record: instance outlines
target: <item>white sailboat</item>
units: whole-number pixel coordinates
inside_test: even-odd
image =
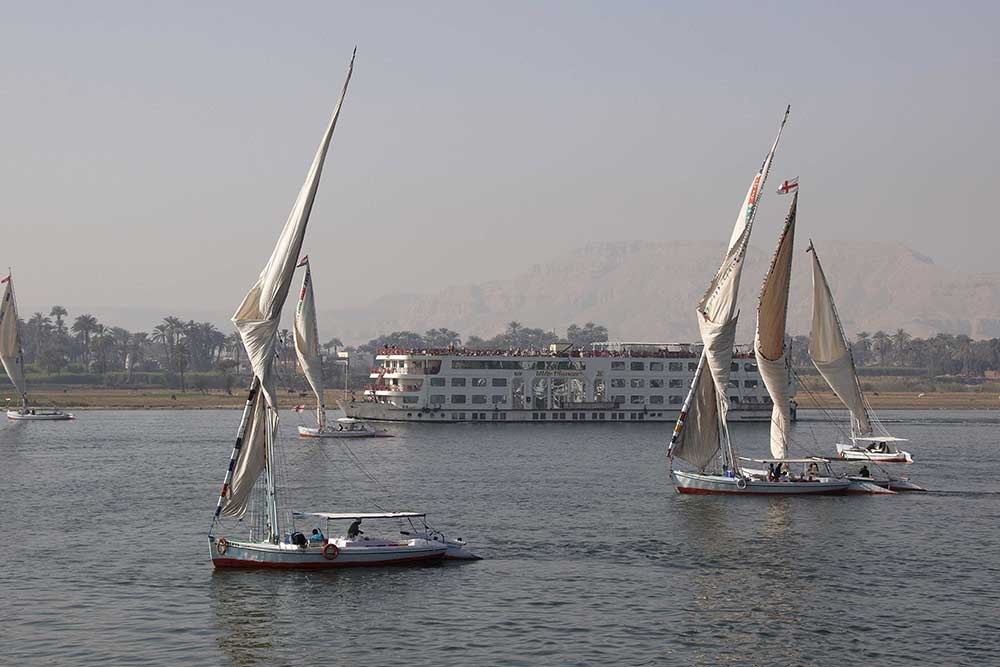
[[[316,427],[299,425],[298,430],[300,437],[333,438],[392,437],[386,430],[372,426],[360,420],[347,417],[338,418],[332,425],[327,423],[323,385],[322,360],[320,349],[311,268],[309,257],[304,257],[297,266],[305,266],[305,270],[294,321],[294,344],[300,367],[314,393],[317,401],[316,414]]]
[[[450,551],[461,551],[463,545],[454,541],[416,537],[404,539],[380,539],[364,536],[359,527],[362,520],[422,521],[424,533],[429,533],[423,512],[294,512],[282,509],[279,494],[283,493],[278,443],[279,419],[272,365],[281,311],[286,299],[321,176],[324,161],[353,70],[353,55],[340,96],[304,183],[267,264],[233,317],[252,365],[254,376],[208,537],[211,556],[215,567],[321,568],[376,565],[441,560]],[[353,521],[346,534],[328,537],[316,529],[312,540],[296,530],[296,520],[326,521],[328,532],[332,522]],[[237,529],[242,535],[238,538],[228,536]]]
[[[814,247],[811,241],[807,251],[812,255],[813,302],[812,325],[809,347],[809,355],[820,374],[833,391],[850,412],[850,443],[836,443],[837,456],[842,459],[884,463],[891,462],[912,463],[912,456],[907,452],[899,449],[897,444],[906,440],[891,435],[874,415],[862,391],[850,347],[844,334],[828,283]]]
[[[58,409],[34,406],[30,405],[27,392],[27,385],[24,373],[24,364],[12,275],[10,274],[0,282],[5,284],[2,304],[0,304],[0,360],[20,398],[20,407],[7,409],[7,419],[19,421],[60,421],[74,419],[73,415]]]
[[[733,234],[726,258],[697,308],[699,327],[705,350],[677,422],[668,451],[672,475],[678,492],[693,494],[792,495],[844,493],[849,485],[848,481],[806,474],[799,477],[788,474],[770,477],[744,470],[730,436],[725,416],[728,409],[728,388],[738,315],[736,305],[744,258],[760,194],[781,134],[781,130],[755,179]],[[771,384],[778,385],[777,377],[784,371],[787,385],[787,370],[783,370],[784,336],[784,312],[786,308],[795,212],[795,199],[762,292],[761,306],[765,311],[758,321],[757,348],[761,349],[767,362],[761,372],[766,379],[771,372]],[[786,394],[783,406],[777,405],[780,395],[772,394],[775,404],[771,430],[771,451],[787,465],[787,428],[790,419]],[[679,470],[672,466],[675,457],[695,467],[696,471]]]

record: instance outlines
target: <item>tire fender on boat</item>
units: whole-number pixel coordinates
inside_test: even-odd
[[[745,478],[741,477],[737,478],[736,485],[738,489],[742,490],[747,488],[747,482]]]
[[[332,560],[336,559],[339,555],[340,551],[337,545],[329,543],[324,546],[322,553],[323,557],[328,560]]]
[[[216,550],[219,555],[224,555],[228,550],[229,545],[228,541],[224,538],[220,538],[217,542],[216,546]]]

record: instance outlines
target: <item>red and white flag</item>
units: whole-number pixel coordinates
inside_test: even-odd
[[[3,284],[9,282],[11,278],[11,276],[9,273],[8,276],[0,280],[0,284]]]
[[[296,266],[297,268],[300,267],[307,265],[309,260],[308,255],[302,257]]]
[[[777,194],[787,194],[797,189],[798,187],[798,177],[792,179],[786,180],[777,188]]]

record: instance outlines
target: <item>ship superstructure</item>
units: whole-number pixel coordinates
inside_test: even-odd
[[[597,343],[589,351],[556,345],[547,350],[412,349],[380,348],[364,393],[341,404],[348,417],[376,420],[416,422],[488,421],[493,422],[674,421],[692,381],[701,353],[700,344]],[[729,389],[730,421],[768,421],[772,404],[759,374],[751,345],[735,348]],[[789,393],[794,411],[795,384],[789,371]]]

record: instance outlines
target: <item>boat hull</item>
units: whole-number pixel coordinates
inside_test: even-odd
[[[850,476],[849,479],[853,482],[865,482],[886,489],[896,492],[926,492],[926,489],[906,479],[892,478],[872,478],[856,476]]]
[[[73,414],[60,411],[37,411],[33,414],[29,413],[25,413],[15,410],[7,410],[7,418],[11,420],[22,421],[62,421],[75,419]]]
[[[857,448],[851,445],[841,444],[836,444],[838,458],[843,460],[862,461],[867,461],[879,463],[905,463],[909,464],[913,462],[912,458],[909,452],[899,450],[892,452],[876,452],[865,449]]]
[[[378,541],[365,546],[360,543],[331,542],[321,545],[312,545],[302,548],[292,545],[228,540],[209,536],[213,565],[217,568],[268,568],[317,569],[355,567],[372,567],[441,561],[448,548],[444,545],[417,540],[395,543]]]
[[[827,478],[817,481],[789,481],[771,482],[758,480],[727,477],[720,475],[712,475],[671,470],[677,492],[684,494],[760,495],[837,495],[846,493],[851,484],[849,480]]]
[[[392,437],[394,435],[382,429],[369,428],[370,430],[359,431],[320,429],[310,427],[298,426],[299,437],[331,439],[336,438],[371,438]]]

